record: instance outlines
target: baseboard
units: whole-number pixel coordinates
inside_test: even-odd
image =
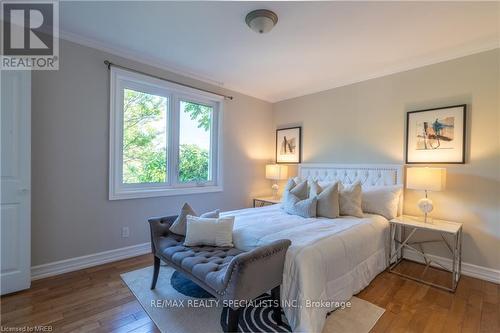
[[[462,262],[462,274],[468,276],[500,284],[500,270],[497,270],[489,268],[468,263]],[[434,255],[428,255],[431,259],[443,265],[443,266],[451,269],[452,265],[452,261],[451,259]],[[406,251],[404,257],[410,260],[422,263],[424,263],[422,256],[414,252]],[[437,263],[431,263],[431,266],[440,267]]]
[[[151,252],[151,247],[150,242],[131,246],[102,252],[93,254],[54,262],[31,267],[31,279],[34,280],[57,275],[86,268],[145,254]],[[462,274],[468,276],[500,284],[500,270],[497,270],[463,262],[462,265]],[[433,255],[428,256],[435,261],[440,263],[446,267],[451,267],[452,263],[451,259]],[[418,262],[424,262],[423,258],[416,253],[407,251],[404,258]],[[432,266],[441,267],[433,263]]]
[[[67,259],[50,263],[35,266],[31,267],[31,279],[35,280],[60,274],[78,270],[107,263],[137,256],[151,252],[151,243],[146,243],[130,246],[79,257]]]

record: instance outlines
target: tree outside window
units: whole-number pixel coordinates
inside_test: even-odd
[[[129,89],[124,89],[124,102],[123,157],[123,182],[132,184],[137,183],[161,183],[166,181],[167,167],[167,118],[169,102],[167,97],[153,95]],[[191,182],[206,181],[210,179],[209,172],[210,155],[209,148],[210,133],[212,121],[213,107],[190,102],[181,102],[181,113],[185,113],[191,122],[185,121],[180,130],[181,141],[189,142],[179,144],[179,172],[178,177],[180,182]]]

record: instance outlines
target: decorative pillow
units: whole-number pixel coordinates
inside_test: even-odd
[[[358,181],[348,186],[344,185],[341,185],[339,199],[340,215],[345,215],[363,218],[364,217],[361,205],[362,203],[362,190],[361,183]]]
[[[218,218],[205,218],[188,215],[187,220],[186,237],[184,243],[185,246],[198,246],[203,245],[223,247],[234,247],[232,235],[234,223],[234,216]]]
[[[172,232],[176,234],[186,236],[186,217],[189,215],[194,216],[198,216],[191,207],[188,203],[184,203],[180,213],[174,222],[169,229]],[[202,214],[200,217],[213,218],[218,218],[220,211],[219,209],[213,211]]]
[[[285,202],[287,198],[287,195],[290,193],[296,196],[301,200],[307,199],[308,195],[308,186],[307,181],[303,181],[299,183],[296,183],[293,179],[289,179],[289,180],[286,185],[283,194],[283,200],[281,201]]]
[[[295,195],[290,192],[286,197],[285,201],[283,203],[282,207],[287,214],[296,215],[307,218],[312,217],[316,217],[317,200],[316,196],[302,200]]]
[[[289,191],[294,187],[295,187],[297,183],[293,180],[295,179],[290,178],[287,182],[287,183],[284,188],[284,192],[288,192]]]
[[[299,183],[289,191],[292,194],[296,196],[301,200],[308,198],[308,185],[307,181],[302,181],[304,182]]]
[[[210,211],[202,214],[198,217],[207,218],[219,218],[220,213],[220,209],[215,209],[217,210]]]
[[[338,182],[333,183],[323,189],[316,180],[310,183],[310,198],[317,196],[317,207],[316,211],[318,216],[330,218],[337,218],[339,215],[339,187]]]
[[[388,186],[380,187],[367,187],[362,189],[362,208],[363,212],[368,213],[377,214],[383,216],[389,220],[397,217],[400,198],[402,190],[402,186]]]

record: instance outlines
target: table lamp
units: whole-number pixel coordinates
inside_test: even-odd
[[[274,180],[275,181],[273,185],[272,186],[273,196],[276,200],[278,198],[278,194],[279,186],[277,183],[278,180],[283,180],[287,179],[288,173],[288,169],[286,165],[272,164],[268,165],[266,165],[266,179]]]
[[[424,222],[427,223],[427,216],[433,209],[433,203],[428,197],[428,191],[440,191],[444,190],[446,181],[446,168],[414,167],[406,169],[407,179],[406,177],[407,182],[406,186],[408,189],[421,190],[425,190],[425,198],[419,199],[417,206],[424,214]]]

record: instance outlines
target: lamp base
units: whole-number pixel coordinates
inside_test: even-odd
[[[419,200],[417,206],[424,214],[424,223],[430,223],[430,221],[428,221],[428,215],[433,209],[433,201],[428,198],[423,198]]]
[[[278,199],[278,197],[279,185],[277,184],[273,184],[272,187],[272,195],[274,199]]]

